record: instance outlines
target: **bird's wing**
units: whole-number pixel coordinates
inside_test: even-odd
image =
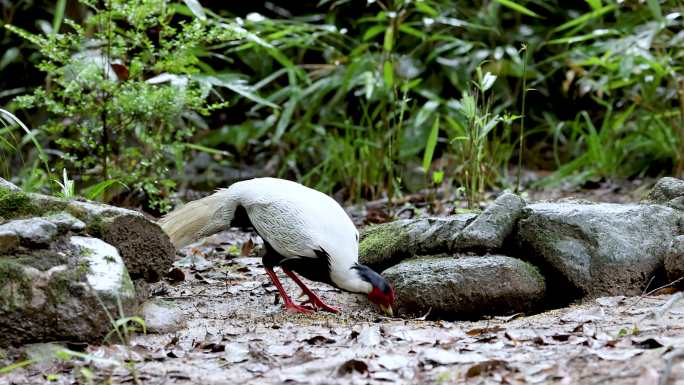
[[[317,257],[315,251],[318,246],[314,238],[316,233],[311,231],[312,225],[305,215],[299,211],[297,206],[290,205],[285,202],[269,202],[265,203],[254,203],[246,207],[249,218],[260,236],[267,242],[280,254],[285,257],[308,257],[313,258]]]

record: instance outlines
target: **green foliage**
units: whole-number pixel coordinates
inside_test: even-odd
[[[95,13],[82,26],[64,19],[71,31],[63,34],[37,35],[9,25],[5,27],[35,45],[44,59],[38,66],[49,75],[50,85],[36,89],[31,95],[17,97],[16,102],[19,108],[44,108],[51,117],[41,125],[41,134],[60,151],[62,156],[51,159],[51,167],[69,169],[72,175],[78,175],[80,186],[85,187],[113,178],[145,192],[158,208],[164,209],[164,197],[176,186],[168,171],[169,159],[184,151],[183,143],[193,136],[203,117],[215,109],[225,106],[225,102],[211,102],[207,99],[212,86],[195,78],[203,64],[197,54],[203,46],[232,40],[237,35],[232,28],[206,24],[200,20],[177,19],[167,2],[158,0],[109,1],[106,8],[99,8],[100,2],[83,0],[83,4]]]
[[[96,8],[94,1],[85,1],[90,13],[81,24],[64,18],[59,1],[45,24],[56,26],[39,35],[9,27],[39,48],[45,60],[39,67],[49,74],[47,85],[16,104],[48,113],[38,113],[32,139],[27,132],[6,126],[15,136],[0,135],[0,148],[27,155],[21,178],[25,188],[51,182],[50,172],[66,167],[80,189],[116,179],[151,196],[165,196],[184,175],[188,154],[207,153],[212,167],[242,169],[245,163],[349,199],[388,197],[435,184],[453,184],[475,204],[484,188],[517,186],[522,167],[556,170],[544,183],[679,172],[684,171],[684,127],[682,85],[684,6],[679,0],[554,2],[524,0],[466,1],[429,0],[415,1],[391,0],[367,2],[364,6],[345,0],[323,0],[317,4],[284,5],[277,11],[265,8],[258,13],[242,14],[239,6],[221,3],[204,10],[198,1],[112,1],[111,10]],[[0,68],[16,66],[26,49],[18,45],[0,58]],[[125,79],[104,70],[106,62],[127,73]],[[41,150],[50,156],[50,170],[36,161]],[[518,164],[518,182],[508,177],[508,165]],[[13,169],[0,158],[1,172]]]

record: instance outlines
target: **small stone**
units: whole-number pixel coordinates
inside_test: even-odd
[[[664,263],[668,278],[671,282],[684,276],[684,235],[679,235],[673,239],[668,250]]]
[[[4,231],[13,232],[20,238],[22,242],[29,244],[42,245],[46,245],[50,243],[57,234],[57,226],[47,220],[40,218],[29,218],[31,219],[19,220],[13,220],[4,224],[0,225],[0,232]]]
[[[500,249],[505,239],[510,235],[518,218],[519,218],[525,203],[523,199],[516,195],[511,193],[504,193],[495,200],[490,206],[465,228],[460,232],[455,234],[453,244],[451,250],[470,251],[477,251],[484,250],[488,251]]]
[[[61,232],[72,231],[76,232],[80,232],[84,230],[86,226],[84,222],[75,217],[70,214],[63,212],[61,212],[56,214],[42,218],[56,225]]]
[[[175,303],[158,300],[151,300],[144,303],[142,307],[142,315],[145,322],[146,328],[149,333],[168,333],[175,332],[186,327],[187,322],[185,316]]]
[[[658,180],[648,195],[648,200],[653,203],[666,204],[675,199],[684,197],[684,180],[671,177],[665,177]]]
[[[392,285],[396,292],[395,306],[401,315],[423,315],[429,312],[430,318],[465,319],[490,314],[505,314],[531,311],[539,306],[545,294],[545,280],[534,266],[517,259],[504,256],[491,255],[487,256],[463,257],[454,256],[446,257],[425,257],[407,260],[384,271],[383,275]]]
[[[6,230],[0,230],[0,255],[9,253],[15,250],[19,245],[19,238],[15,232]]]

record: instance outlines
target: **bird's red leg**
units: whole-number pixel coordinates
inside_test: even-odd
[[[296,312],[309,313],[311,312],[311,309],[297,304],[292,301],[285,291],[282,285],[274,271],[269,268],[265,268],[266,272],[277,289],[284,302],[284,308],[287,310],[292,310]]]
[[[302,290],[310,299],[304,303],[311,303],[315,309],[322,309],[329,312],[335,313],[339,313],[339,309],[337,309],[326,304],[311,290],[291,271],[283,268],[283,272],[291,278]]]

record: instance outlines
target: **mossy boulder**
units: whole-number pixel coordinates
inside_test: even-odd
[[[59,340],[88,341],[102,339],[112,328],[107,312],[117,315],[119,301],[128,316],[137,310],[138,301],[124,263],[116,248],[96,238],[73,236],[54,241],[48,249],[34,250],[25,249],[13,255],[0,256],[0,346],[31,342]]]
[[[386,270],[382,274],[394,287],[396,294],[395,306],[402,317],[421,316],[429,312],[429,318],[450,319],[467,319],[478,318],[484,315],[502,315],[520,312],[529,312],[540,308],[544,299],[546,286],[544,278],[535,267],[519,259],[497,255],[476,256],[442,255],[443,256],[421,257],[406,260]]]
[[[124,260],[133,279],[144,279],[150,282],[156,281],[165,274],[172,265],[175,255],[175,250],[168,237],[157,224],[149,220],[141,213],[100,203],[82,200],[66,200],[41,194],[25,193],[20,190],[5,188],[0,184],[0,222],[11,220],[39,217],[62,228],[68,227],[101,239],[117,248]]]
[[[449,251],[454,236],[476,218],[476,214],[470,213],[466,214],[460,214],[442,218],[428,218],[400,220],[368,227],[362,230],[359,248],[359,256],[360,262],[378,270],[386,268],[395,264],[408,257],[421,254],[431,254]]]

